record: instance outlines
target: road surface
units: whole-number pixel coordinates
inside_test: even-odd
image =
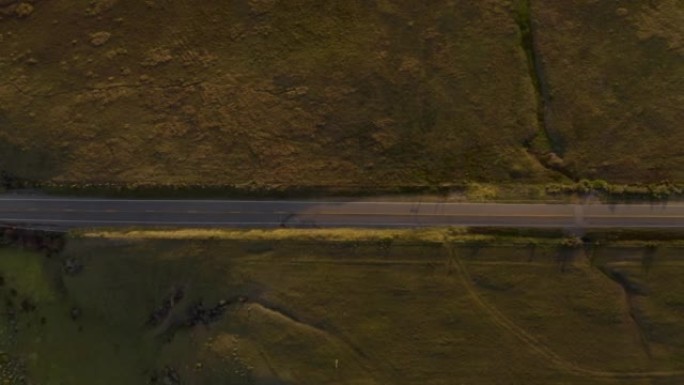
[[[7,225],[57,228],[133,226],[182,227],[355,227],[400,228],[447,226],[483,226],[581,228],[621,227],[642,228],[684,228],[684,203],[660,204],[616,205],[594,204],[579,205],[569,204],[511,204],[489,203],[401,202],[355,201],[346,202],[300,201],[180,200],[142,200],[27,197],[18,195],[1,195],[0,200],[0,225]]]

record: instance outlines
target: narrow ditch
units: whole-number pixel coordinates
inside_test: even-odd
[[[551,98],[550,93],[539,54],[535,44],[535,33],[533,26],[531,11],[531,0],[518,0],[515,19],[520,32],[520,45],[526,57],[529,76],[535,92],[538,132],[531,138],[525,140],[524,145],[528,152],[535,156],[545,168],[558,172],[573,180],[577,180],[576,176],[568,169],[563,160],[564,149],[557,135],[552,132],[548,117],[548,105]]]
[[[643,349],[648,358],[652,360],[652,354],[650,344],[646,330],[646,327],[638,314],[638,310],[636,304],[636,297],[642,295],[646,294],[645,289],[634,282],[629,280],[628,276],[621,272],[604,265],[599,267],[599,270],[608,278],[619,285],[623,291],[627,315],[633,327]]]

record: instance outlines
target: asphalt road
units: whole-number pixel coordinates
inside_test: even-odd
[[[586,228],[615,227],[648,228],[684,228],[684,204],[677,203],[663,204],[614,205],[596,204],[577,205],[567,204],[518,204],[470,203],[345,201],[335,202],[313,201],[247,201],[225,200],[142,200],[26,197],[6,195],[0,197],[0,224],[20,226],[35,226],[55,228],[134,226],[205,227],[372,227],[383,228],[453,226],[484,226]]]

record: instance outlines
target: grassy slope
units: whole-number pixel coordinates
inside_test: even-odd
[[[64,181],[183,183],[280,183],[298,185],[403,185],[461,181],[467,179],[535,181],[553,178],[525,152],[523,141],[537,133],[534,95],[512,10],[505,0],[422,4],[406,0],[350,1],[243,1],[201,2],[186,0],[138,2],[102,0],[78,4],[37,0],[33,14],[21,19],[6,15],[0,22],[0,73],[0,167],[25,177]],[[91,33],[110,32],[109,40],[98,48],[91,44]]]
[[[681,369],[682,319],[679,284],[681,248],[656,250],[644,265],[643,248],[595,250],[591,263],[582,255],[562,255],[550,248],[470,248],[455,245],[450,252],[442,246],[352,242],[312,243],[253,241],[160,241],[83,239],[71,242],[64,255],[48,261],[41,256],[4,249],[0,255],[0,269],[6,281],[0,293],[6,300],[12,287],[18,291],[15,303],[28,296],[37,304],[37,311],[18,313],[19,327],[15,343],[1,347],[24,359],[30,373],[41,383],[48,379],[76,384],[145,383],[153,370],[171,366],[189,383],[282,384],[453,384],[455,379],[471,384],[513,383],[528,384],[676,384],[682,378],[612,378],[612,372],[668,371]],[[237,295],[249,296],[247,303],[231,305],[220,322],[168,334],[164,332],[169,322],[155,328],[144,324],[149,314],[178,284],[185,288],[186,297],[173,309],[170,319],[183,319],[187,305],[201,298],[207,306]],[[599,271],[601,265],[630,272],[629,278],[648,289],[635,303],[639,324],[629,317],[622,288]],[[63,258],[76,258],[85,264],[82,274],[66,277],[60,269]],[[83,310],[76,322],[68,316],[73,305]],[[8,332],[4,317],[1,330]],[[646,348],[639,335],[646,335]]]
[[[635,0],[618,2],[577,0],[573,1],[533,1],[532,11],[536,29],[538,50],[543,58],[544,77],[550,88],[550,125],[561,137],[563,155],[570,168],[581,176],[607,179],[622,182],[670,180],[681,181],[684,177],[684,169],[681,165],[684,155],[678,143],[684,142],[684,111],[681,107],[684,102],[684,5],[678,0],[646,1]]]

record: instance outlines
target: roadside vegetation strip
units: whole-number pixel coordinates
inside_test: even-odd
[[[22,179],[8,174],[0,169],[0,193],[25,189],[39,189],[51,194],[67,196],[137,198],[291,198],[327,198],[331,197],[368,198],[384,196],[399,197],[419,197],[426,200],[464,200],[473,202],[569,202],[590,198],[612,203],[617,202],[648,202],[684,199],[684,184],[666,180],[645,183],[614,183],[601,179],[580,179],[546,183],[512,182],[496,183],[476,182],[465,180],[431,184],[392,184],[380,185],[354,184],[274,184],[262,183],[258,184],[184,183],[132,183],[60,182]]]
[[[369,185],[355,183],[318,185],[314,184],[282,184],[254,183],[234,184],[208,183],[135,183],[59,182],[24,179],[11,175],[0,169],[0,193],[8,191],[27,189],[40,189],[53,194],[62,195],[143,198],[168,197],[183,198],[294,198],[337,197],[410,196],[419,196],[429,199],[459,198],[475,202],[535,202],[539,201],[556,202],[563,202],[590,197],[597,198],[608,202],[661,201],[684,198],[684,184],[666,180],[645,183],[614,183],[601,179],[578,179],[547,183],[489,183],[464,180],[433,184],[403,184]]]
[[[128,239],[205,239],[259,241],[265,240],[282,241],[358,242],[388,242],[441,244],[446,235],[452,243],[485,245],[489,244],[504,245],[543,245],[556,246],[560,244],[558,239],[527,236],[505,236],[471,233],[466,228],[438,228],[394,230],[390,229],[372,229],[341,228],[337,229],[252,229],[248,230],[230,229],[199,229],[163,230],[132,229],[72,230],[71,236],[79,238]]]
[[[633,231],[625,233],[618,231],[589,232],[582,238],[564,234],[562,230],[536,229],[509,229],[455,228],[395,229],[327,228],[313,229],[290,228],[270,229],[141,229],[137,228],[121,229],[78,229],[69,231],[69,236],[75,238],[122,239],[135,240],[210,240],[257,241],[331,242],[383,243],[389,245],[393,243],[404,244],[416,243],[438,245],[447,239],[453,245],[530,247],[550,247],[578,248],[586,246],[612,246],[636,248],[655,247],[684,248],[684,233],[673,232],[666,237],[659,238],[649,231]]]
[[[217,229],[143,230],[136,229],[122,230],[115,229],[111,230],[78,230],[72,231],[71,236],[89,238],[128,239],[211,239],[234,240],[293,240],[350,241],[386,241],[399,240],[416,241],[432,243],[441,243],[445,229],[404,230],[339,228],[341,229],[275,229],[271,230],[263,229],[240,230],[236,229]],[[467,235],[464,229],[451,229],[450,231]],[[486,238],[491,238],[487,236],[479,236]]]

